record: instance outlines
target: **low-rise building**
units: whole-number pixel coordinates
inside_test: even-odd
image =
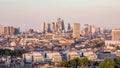
[[[80,54],[79,56],[78,52],[74,51],[72,52],[68,52],[68,60],[70,60],[76,58],[80,58]]]
[[[44,58],[42,54],[38,52],[29,52],[31,53],[27,53],[23,54],[23,59],[26,61],[24,62],[32,63],[30,62],[37,63],[44,63]]]
[[[101,52],[97,54],[97,55],[99,59],[103,59],[107,58],[114,59],[115,57],[115,55],[109,52]]]

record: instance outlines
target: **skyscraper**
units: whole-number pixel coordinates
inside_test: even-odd
[[[3,32],[3,27],[0,23],[0,34],[4,33]]]
[[[64,21],[60,19],[62,18],[58,18],[56,24],[56,30],[59,31],[64,31],[65,30]]]
[[[62,30],[65,30],[64,21],[62,19],[61,24]]]
[[[9,35],[9,31],[8,27],[4,27],[4,34]]]
[[[112,40],[120,40],[120,29],[113,29],[112,32]]]
[[[68,26],[67,30],[70,31],[71,27],[69,22],[68,24]]]
[[[74,23],[73,26],[73,38],[79,38],[80,36],[80,24],[78,23]]]
[[[12,26],[10,27],[9,28],[9,35],[14,35],[14,27]]]
[[[51,27],[50,23],[47,23],[46,26],[46,30],[48,33],[51,32]]]
[[[55,30],[55,23],[53,21],[51,27],[52,32],[56,31]]]
[[[90,34],[93,35],[95,34],[96,29],[95,25],[90,25]]]
[[[45,23],[44,21],[41,25],[41,32],[44,33],[45,33]]]
[[[86,37],[88,37],[90,33],[90,26],[88,24],[84,24],[83,29],[83,35]]]
[[[14,28],[14,34],[16,35],[20,33],[20,27],[16,28]]]
[[[9,27],[4,27],[4,34],[9,35],[14,35],[14,27],[12,26],[7,26]]]
[[[61,18],[58,18],[57,21],[56,25],[57,31],[60,31],[62,29]]]

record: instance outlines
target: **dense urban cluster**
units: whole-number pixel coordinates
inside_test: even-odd
[[[86,68],[90,67],[95,68],[119,68],[120,66],[120,41],[120,29],[106,29],[99,27],[94,26],[96,25],[85,24],[82,26],[81,27],[80,23],[73,23],[71,27],[71,25],[69,22],[66,29],[64,21],[60,18],[58,18],[57,21],[51,23],[47,23],[43,22],[40,27],[40,31],[37,31],[33,29],[29,29],[29,30],[25,32],[21,32],[19,27],[10,26],[6,26],[0,25],[0,66],[10,68],[8,67],[15,68],[31,68],[36,67],[43,68],[66,67],[70,67],[79,68],[81,67]],[[108,64],[106,63],[107,61],[108,63]]]

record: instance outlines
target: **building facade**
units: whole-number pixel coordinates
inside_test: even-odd
[[[120,40],[120,29],[113,29],[112,32],[112,40]]]
[[[0,34],[4,33],[3,32],[3,27],[0,23]]]
[[[78,23],[74,23],[73,26],[73,38],[79,38],[80,36],[80,24]]]

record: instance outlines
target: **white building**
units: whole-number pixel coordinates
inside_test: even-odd
[[[33,52],[29,53],[25,53],[23,56],[23,57],[27,63],[28,62],[31,63],[31,62],[38,63],[43,63],[44,62],[44,58],[42,54],[38,52]]]
[[[33,58],[33,62],[34,62],[37,63],[35,62],[43,63],[44,62],[44,58],[42,54],[38,52],[33,52],[32,54]]]
[[[58,52],[53,52],[53,53],[52,57],[54,62],[61,62],[62,60],[62,55]]]
[[[92,54],[95,54],[91,51],[85,51],[84,50],[83,55],[87,57],[88,56]]]
[[[62,60],[62,55],[58,52],[49,52],[47,53],[46,54],[46,59],[51,59],[52,62],[61,62]]]
[[[22,38],[20,41],[20,42],[22,45],[26,45],[26,43],[39,42],[39,39],[33,38]]]
[[[76,58],[80,58],[80,54],[79,56],[78,52],[74,51],[70,52],[68,52],[68,60],[70,60]]]
[[[30,63],[33,61],[32,58],[32,54],[30,53],[27,53],[23,54],[23,60],[25,60],[25,62]]]
[[[116,46],[120,46],[120,41],[116,41],[110,40],[105,40],[105,45],[108,46],[112,46],[110,45]]]

